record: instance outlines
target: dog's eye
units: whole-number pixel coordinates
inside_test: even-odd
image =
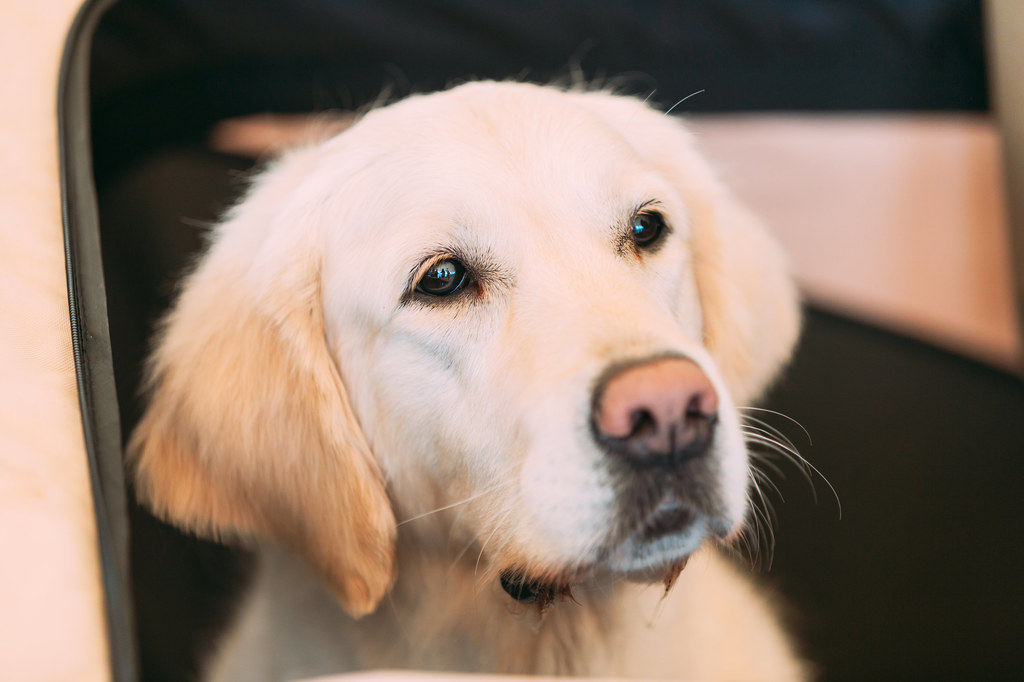
[[[416,285],[416,292],[439,297],[448,296],[460,290],[466,282],[467,278],[466,268],[460,261],[449,258],[437,262],[430,266]]]
[[[664,218],[661,213],[654,211],[644,211],[637,214],[632,223],[630,231],[634,244],[641,249],[649,249],[658,243],[667,230]]]

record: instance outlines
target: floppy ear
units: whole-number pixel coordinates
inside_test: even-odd
[[[274,225],[273,215],[282,209],[274,202],[286,194],[274,188],[282,178],[270,176],[220,229],[211,247],[185,282],[179,299],[165,321],[148,369],[149,406],[130,440],[129,456],[138,496],[161,517],[195,532],[213,537],[260,535],[270,537],[302,555],[331,585],[344,608],[355,617],[372,611],[391,586],[393,577],[395,522],[380,473],[355,418],[325,336],[315,229],[299,224]]]
[[[762,394],[791,355],[800,330],[800,306],[796,288],[789,274],[787,261],[780,247],[758,220],[735,200],[723,187],[713,187],[691,202],[693,226],[692,245],[696,280],[703,314],[705,344],[719,368],[736,404],[748,405]]]
[[[582,100],[621,133],[643,159],[671,182],[684,197],[691,225],[691,245],[698,293],[703,314],[705,344],[719,368],[735,402],[741,406],[757,399],[789,358],[798,337],[800,325],[799,296],[788,271],[788,263],[778,243],[752,214],[745,210],[716,177],[694,145],[693,135],[676,119],[653,110],[638,100],[601,93],[585,93]]]

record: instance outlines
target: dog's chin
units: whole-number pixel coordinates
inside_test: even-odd
[[[639,583],[663,583],[668,589],[672,586],[693,553],[710,537],[725,537],[730,531],[729,525],[722,520],[710,517],[685,506],[668,505],[660,507],[623,539],[599,554],[600,558],[584,567],[579,566],[557,577],[536,577],[516,568],[509,568],[501,573],[501,586],[510,597],[522,603],[536,604],[543,610],[554,602],[572,598],[574,587],[602,574]]]
[[[665,576],[672,573],[678,574],[679,569],[707,538],[725,538],[732,531],[732,524],[726,518],[708,513],[669,494],[652,510],[629,529],[606,553],[602,563],[613,573],[636,582],[660,582],[666,580]]]
[[[707,517],[685,510],[664,515],[641,527],[615,546],[608,554],[603,563],[613,573],[636,582],[661,582],[666,574],[685,562],[700,546],[711,533],[710,523]]]

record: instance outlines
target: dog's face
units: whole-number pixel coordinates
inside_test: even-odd
[[[610,572],[648,580],[668,577],[707,536],[725,537],[742,527],[746,507],[747,459],[736,408],[761,390],[790,352],[798,326],[796,300],[777,247],[717,184],[678,123],[633,100],[596,93],[569,93],[528,85],[483,83],[409,100],[371,113],[351,129],[320,146],[296,152],[270,170],[222,227],[169,318],[152,364],[153,401],[132,442],[140,489],[157,511],[198,530],[265,533],[292,545],[325,575],[351,613],[370,611],[390,585],[396,520],[409,532],[438,523],[509,585],[567,585],[591,573]]]

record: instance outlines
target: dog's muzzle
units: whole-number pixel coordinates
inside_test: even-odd
[[[601,450],[615,490],[615,513],[602,549],[584,565],[571,567],[566,575],[554,582],[532,576],[514,567],[501,573],[501,586],[512,599],[544,609],[551,603],[571,596],[571,583],[589,572],[606,570],[639,581],[672,583],[692,553],[709,536],[726,536],[731,528],[720,494],[720,472],[713,448],[718,420],[719,396],[707,374],[692,360],[676,356],[662,357],[614,366],[601,376],[594,388],[591,415],[592,436]]]
[[[718,417],[719,397],[706,373],[693,361],[680,357],[662,357],[613,367],[601,377],[595,388],[592,411],[592,429],[595,440],[603,450],[617,490],[619,526],[610,543],[608,563],[615,569],[646,579],[655,579],[662,567],[685,559],[707,535],[726,535],[730,526],[722,512],[718,466],[712,453]]]

